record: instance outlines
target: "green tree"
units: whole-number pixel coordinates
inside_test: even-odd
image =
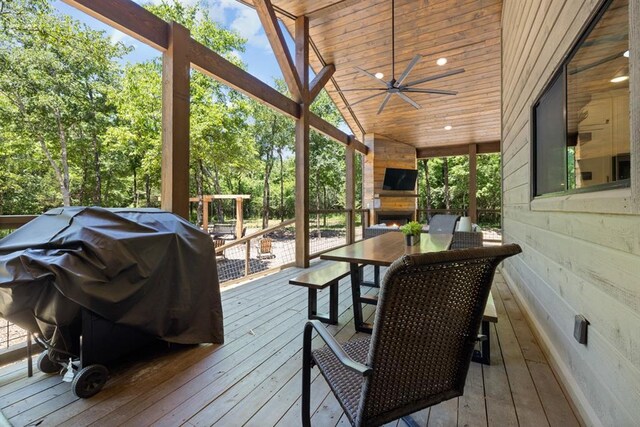
[[[190,95],[190,168],[193,179],[191,183],[191,192],[201,196],[212,190],[218,194],[224,191],[222,183],[230,180],[242,171],[251,169],[254,159],[255,150],[248,137],[245,124],[247,120],[249,109],[248,102],[245,97],[203,74],[192,71]],[[235,33],[222,28],[209,17],[206,9],[196,5],[184,5],[176,0],[170,1],[163,0],[159,4],[145,6],[153,13],[165,20],[178,22],[189,29],[193,38],[237,65],[243,67],[235,52],[244,50],[245,40]],[[197,222],[202,223],[202,199],[198,206]],[[222,219],[222,205],[217,203],[218,217]]]
[[[107,94],[118,83],[119,73],[115,60],[122,57],[128,50],[121,44],[113,44],[104,33],[92,30],[67,17],[54,16],[47,8],[40,8],[26,2],[18,2],[13,5],[15,14],[2,14],[2,27],[12,29],[0,34],[0,95],[4,100],[1,104],[4,123],[13,123],[15,137],[30,140],[37,144],[49,163],[58,186],[63,204],[69,206],[73,199],[81,202],[88,201],[99,204],[102,198],[101,151],[105,129],[113,119],[114,109]]]

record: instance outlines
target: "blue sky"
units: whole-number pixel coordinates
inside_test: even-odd
[[[234,0],[181,0],[182,3],[192,4],[199,3],[208,9],[210,17],[227,29],[234,30],[247,40],[245,52],[239,52],[239,56],[248,67],[249,72],[266,83],[273,85],[274,78],[283,78],[256,12],[252,9]],[[55,0],[52,5],[61,13],[69,15],[95,29],[102,30],[115,41],[120,41],[136,49],[124,58],[125,62],[140,62],[160,56],[160,52],[142,43],[70,6],[59,0]],[[159,0],[133,0],[139,3],[159,3]],[[284,32],[291,50],[293,42],[285,29]]]

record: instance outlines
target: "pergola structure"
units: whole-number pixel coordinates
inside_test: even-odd
[[[244,200],[250,199],[251,195],[204,195],[201,197],[193,197],[188,200],[191,202],[203,202],[203,220],[202,227],[205,232],[208,228],[209,212],[209,203],[214,200],[226,200],[231,199],[236,201],[235,207],[236,213],[236,236],[242,236],[242,231],[244,227],[243,222],[243,208]]]
[[[390,100],[383,116],[375,114],[376,106],[368,102],[358,103],[357,108],[351,106],[359,95],[357,89],[370,83],[353,68],[390,67],[390,3],[386,1],[356,2],[350,0],[318,2],[314,1],[258,0],[246,3],[257,11],[293,99],[288,98],[191,38],[188,29],[174,22],[167,23],[130,0],[64,0],[65,2],[163,52],[162,171],[162,208],[186,217],[188,206],[189,112],[189,71],[192,67],[294,119],[295,119],[296,205],[296,265],[309,266],[309,246],[308,142],[310,127],[347,146],[346,210],[355,209],[355,152],[365,155],[365,195],[367,199],[380,198],[385,210],[415,209],[416,195],[386,195],[380,192],[385,167],[415,168],[418,158],[464,154],[470,154],[470,212],[475,216],[475,154],[499,151],[499,60],[500,56],[499,29],[501,1],[495,0],[487,8],[484,2],[471,2],[460,9],[446,31],[441,24],[442,15],[450,11],[442,5],[429,11],[426,3],[400,5],[396,11],[399,24],[394,35],[403,47],[395,54],[394,61],[403,64],[417,53],[431,59],[445,54],[458,66],[464,66],[467,72],[442,80],[442,87],[455,88],[461,95],[445,100],[437,96],[419,100],[426,108],[418,111],[400,101]],[[309,107],[322,88],[327,90],[351,128],[359,131],[366,144],[353,135],[348,135],[309,111]],[[295,58],[289,53],[278,19],[282,20],[295,39]],[[437,72],[426,60],[412,71],[416,77]],[[361,22],[377,21],[378,25],[353,25],[353,13],[362,18]],[[454,124],[451,132],[439,129],[444,116]],[[426,29],[414,40],[412,36],[418,24]],[[310,65],[317,73],[312,82],[309,78]],[[460,38],[468,31],[474,32],[471,37]]]

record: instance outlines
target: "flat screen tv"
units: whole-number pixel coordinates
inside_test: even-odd
[[[383,190],[395,190],[410,191],[414,190],[418,172],[417,170],[406,169],[386,168],[383,186]]]

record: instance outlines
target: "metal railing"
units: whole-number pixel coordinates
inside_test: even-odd
[[[9,349],[10,347],[24,343],[27,339],[28,334],[25,330],[10,322],[4,319],[0,318],[0,350],[5,349]],[[4,237],[16,229],[37,217],[33,215],[5,215],[0,217],[0,238]]]
[[[295,220],[291,219],[274,226],[255,232],[236,240],[228,241],[212,238],[213,246],[216,256],[219,281],[222,286],[227,286],[256,276],[263,275],[295,265]],[[364,227],[369,223],[369,213],[367,209],[347,210],[333,209],[333,210],[310,211],[310,256],[314,258],[327,251],[362,239]],[[27,338],[27,332],[7,320],[0,319],[0,349],[24,343]],[[0,216],[0,232],[7,234],[37,217],[21,215],[19,216]],[[353,216],[355,227],[351,232],[348,226]]]

